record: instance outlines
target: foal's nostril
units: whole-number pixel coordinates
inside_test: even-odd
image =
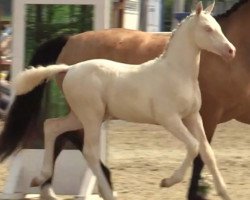
[[[229,49],[229,54],[233,54],[234,50],[233,52],[233,49]]]

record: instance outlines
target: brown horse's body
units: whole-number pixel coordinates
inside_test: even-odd
[[[229,12],[221,16],[218,16],[217,19],[221,26],[223,31],[229,40],[235,45],[237,50],[236,57],[232,62],[226,62],[216,55],[206,52],[202,52],[201,61],[200,75],[199,79],[202,92],[202,99],[203,101],[201,111],[208,140],[211,140],[217,124],[234,119],[246,123],[250,123],[250,41],[249,37],[250,33],[250,24],[248,20],[250,19],[250,1],[242,0]],[[58,58],[58,63],[73,64],[85,60],[99,58],[104,58],[116,61],[133,64],[141,63],[159,56],[162,52],[170,38],[170,34],[162,35],[122,29],[110,29],[112,30],[94,31],[83,33],[70,37],[63,49]],[[195,163],[194,176],[199,175],[203,165],[197,157]],[[196,190],[195,185],[190,188]],[[63,77],[60,77],[60,83]]]
[[[245,41],[250,31],[250,26],[246,20],[242,20],[238,15],[243,15],[240,10],[245,10],[247,14],[247,7],[250,12],[250,6],[245,6],[234,13],[227,17],[221,17],[219,21],[225,34],[229,39],[236,46],[237,50],[236,58],[232,62],[228,63],[216,55],[206,52],[202,52],[200,78],[199,78],[203,96],[203,104],[201,112],[204,118],[205,124],[213,122],[214,125],[233,119],[236,119],[242,122],[250,123],[250,117],[249,113],[250,109],[250,81],[249,77],[250,69],[250,60],[249,56],[250,48],[250,42]],[[132,64],[138,64],[154,58],[160,55],[168,42],[170,38],[171,34],[156,34],[124,29],[107,29],[109,30],[87,32],[76,35],[70,37],[59,56],[57,62],[60,63],[73,64],[81,61],[98,58],[102,58]],[[248,27],[249,31],[245,30],[239,31],[243,27]]]
[[[153,59],[162,53],[164,49],[166,42],[166,38],[169,39],[172,33],[166,34],[156,34],[124,29],[114,28],[116,29],[109,29],[101,31],[91,31],[72,36],[71,36],[66,44],[63,49],[58,58],[58,62],[65,62],[69,64],[80,62],[86,60],[97,58],[101,58],[127,63],[139,64],[151,59]]]

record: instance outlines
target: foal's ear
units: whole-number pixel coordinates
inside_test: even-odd
[[[201,15],[200,14],[203,10],[203,5],[201,0],[198,4],[197,2],[195,13],[196,12],[197,15]]]
[[[215,5],[215,1],[213,1],[213,3],[207,7],[204,11],[208,12],[210,14],[212,11]]]

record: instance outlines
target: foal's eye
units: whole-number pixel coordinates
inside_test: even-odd
[[[212,27],[208,26],[205,26],[205,31],[208,32],[212,32],[213,31]]]

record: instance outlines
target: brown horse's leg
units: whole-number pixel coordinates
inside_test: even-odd
[[[52,186],[52,177],[51,177],[41,185],[41,199],[57,199],[55,194],[53,190],[51,184]],[[54,153],[53,166],[55,166],[55,163],[57,158],[60,154],[64,147],[67,140],[68,140],[66,136],[67,133],[66,133],[57,137],[55,143]]]
[[[199,186],[199,181],[201,178],[201,172],[204,166],[204,164],[199,154],[195,159],[193,163],[193,168],[191,180],[189,189],[188,194],[188,200],[206,200],[206,199],[198,194]],[[219,121],[221,114],[221,110],[214,111],[216,110],[212,109],[209,109],[209,106],[204,106],[203,109],[204,107],[208,108],[207,113],[205,110],[201,110],[201,114],[203,119],[204,127],[207,138],[209,142],[210,143],[214,134],[214,132]]]
[[[188,200],[206,200],[206,199],[198,194],[199,186],[199,182],[201,178],[201,172],[204,166],[204,164],[199,154],[195,159],[193,163],[193,168],[191,181],[188,194]],[[211,141],[212,137],[210,138],[208,138],[209,144]]]
[[[250,114],[249,116],[250,110],[250,106],[249,104],[248,108],[246,108],[244,113],[235,118],[235,120],[237,120],[239,122],[247,124],[250,124]]]

